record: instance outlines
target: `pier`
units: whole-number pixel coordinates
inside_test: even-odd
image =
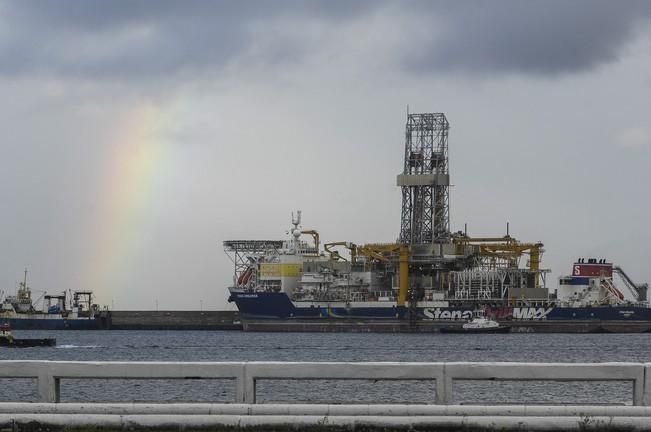
[[[184,429],[241,430],[419,430],[651,430],[651,363],[480,363],[458,362],[433,363],[377,362],[124,362],[0,361],[0,378],[30,378],[35,380],[36,399],[32,402],[0,402],[0,430],[86,430],[93,427],[108,430],[180,430]],[[396,380],[433,381],[436,387],[430,404],[355,404],[257,403],[257,384],[263,380]],[[454,383],[459,380],[469,381],[616,381],[630,390],[630,400],[624,405],[454,405]],[[130,379],[141,380],[154,379],[177,380],[190,379],[235,380],[235,393],[233,403],[67,403],[61,401],[61,381],[68,379]]]
[[[243,326],[239,323],[238,311],[205,311],[201,310],[189,311],[170,310],[152,311],[143,310],[137,311],[111,311],[103,312],[109,316],[102,328],[113,330],[241,330]]]

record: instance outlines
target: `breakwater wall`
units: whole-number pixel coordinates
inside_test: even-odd
[[[442,328],[453,327],[460,328],[465,321],[421,320],[414,322],[410,322],[406,320],[370,320],[348,319],[325,319],[321,320],[243,320],[243,331],[258,332],[337,332],[363,333],[367,332],[386,333],[438,333]],[[646,333],[651,332],[651,321],[622,321],[578,320],[524,320],[520,321],[500,321],[500,324],[510,326],[510,333]]]
[[[438,333],[442,327],[460,327],[466,321],[422,320],[411,322],[404,320],[369,320],[347,319],[297,320],[244,320],[240,322],[238,311],[110,311],[102,321],[102,328],[113,330],[241,330],[255,332],[340,332],[363,333],[367,332],[388,333]],[[511,333],[651,333],[651,321],[547,320],[523,320],[521,321],[501,321],[502,325],[511,326]]]
[[[105,328],[112,330],[241,330],[242,327],[239,321],[239,316],[237,311],[109,311],[110,317]]]

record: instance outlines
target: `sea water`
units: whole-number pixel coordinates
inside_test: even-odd
[[[235,331],[16,331],[14,336],[27,338],[56,337],[57,347],[13,348],[0,348],[0,360],[139,361],[388,361],[421,362],[459,361],[576,362],[651,362],[651,334],[488,334],[482,335],[319,333],[247,333]],[[288,381],[262,380],[257,385],[258,402],[359,403],[433,403],[435,396],[434,381],[350,381],[328,380]],[[65,379],[60,382],[62,402],[94,401],[99,402],[232,402],[235,397],[235,383],[231,380],[91,380]],[[453,402],[466,404],[483,403],[597,403],[630,404],[632,397],[631,382],[560,383],[531,381],[527,382],[455,381]],[[0,379],[0,401],[36,401],[36,384],[34,379]]]

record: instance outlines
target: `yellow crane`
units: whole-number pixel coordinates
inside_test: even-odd
[[[399,293],[397,302],[398,306],[404,306],[407,300],[409,285],[409,260],[410,254],[408,246],[394,243],[388,244],[368,244],[356,247],[356,256],[363,255],[377,261],[388,262],[395,258],[395,254],[398,253],[399,263]]]
[[[355,263],[356,259],[356,250],[357,246],[350,242],[339,241],[339,242],[324,243],[324,250],[329,254],[331,259],[335,261],[349,261],[342,256],[338,251],[332,248],[339,246],[343,246],[350,250],[351,262]]]
[[[541,258],[544,251],[542,242],[531,243],[523,243],[508,235],[503,237],[469,237],[465,236],[455,239],[455,243],[461,245],[478,245],[480,249],[480,255],[485,256],[492,257],[503,260],[510,267],[518,267],[520,258],[524,254],[528,254],[530,258],[528,267],[532,271],[538,271],[540,267]]]

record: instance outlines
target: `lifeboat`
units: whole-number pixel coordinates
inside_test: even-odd
[[[253,268],[249,268],[239,277],[238,281],[238,285],[243,286],[245,286],[249,281],[251,277],[253,272]]]

